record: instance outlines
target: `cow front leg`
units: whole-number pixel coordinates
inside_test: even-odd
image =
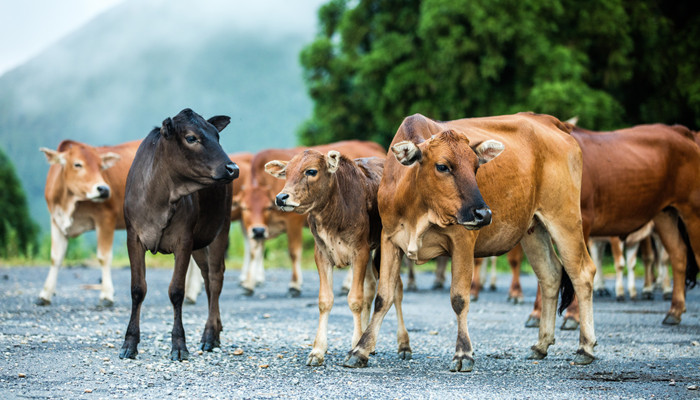
[[[522,263],[523,255],[522,247],[519,245],[507,254],[507,258],[512,272],[512,281],[509,290],[508,301],[512,300],[513,304],[522,304],[524,301],[524,297],[520,280],[520,272]]]
[[[367,273],[367,265],[370,258],[370,250],[368,245],[367,247],[358,249],[357,254],[352,264],[353,274],[353,280],[352,285],[347,297],[348,304],[353,316],[353,333],[351,347],[356,347],[364,328],[367,324],[363,328],[362,319],[362,315],[365,301],[364,290],[365,278]],[[370,270],[369,274],[373,273]]]
[[[138,239],[135,233],[128,232],[127,237],[127,247],[130,261],[131,277],[131,291],[132,307],[130,319],[125,336],[125,340],[119,354],[120,359],[128,358],[135,359],[138,353],[137,347],[140,340],[140,308],[147,292],[147,284],[145,278],[145,249]]]
[[[65,256],[68,244],[68,239],[58,227],[52,219],[51,224],[51,266],[43,287],[35,303],[42,306],[49,305],[55,292],[57,281],[58,272]]]
[[[467,318],[470,302],[470,298],[474,291],[467,289],[469,288],[473,289],[474,280],[479,278],[478,274],[474,278],[474,272],[481,267],[481,263],[486,259],[479,259],[475,260],[473,257],[473,249],[474,243],[473,240],[468,243],[453,244],[452,265],[452,280],[450,292],[450,298],[452,307],[457,319],[457,336],[455,352],[449,368],[451,372],[469,372],[473,370],[474,362],[473,347],[469,336]],[[477,280],[476,285],[480,284]]]
[[[99,221],[96,229],[98,245],[97,246],[97,257],[101,267],[102,277],[101,290],[99,300],[99,306],[104,307],[111,307],[114,303],[114,290],[111,272],[111,267],[113,255],[113,246],[114,232],[116,228],[115,222],[105,218],[101,221]]]
[[[445,272],[447,267],[447,263],[450,257],[444,256],[439,256],[436,260],[436,264],[435,277],[432,289],[435,290],[439,290],[444,288],[445,280]]]
[[[333,267],[328,259],[321,254],[317,249],[314,254],[320,281],[318,304],[319,312],[319,319],[316,337],[313,344],[313,348],[307,359],[306,366],[319,366],[323,364],[327,347],[327,332],[328,318],[333,305],[334,297],[332,289],[333,276],[332,271]],[[354,276],[353,285],[356,278]]]
[[[180,250],[175,253],[175,265],[168,293],[174,312],[174,317],[171,342],[172,340],[171,360],[176,361],[188,360],[189,356],[189,352],[187,349],[184,327],[182,323],[182,308],[185,292],[185,279],[190,261],[191,257],[191,247],[184,244]]]

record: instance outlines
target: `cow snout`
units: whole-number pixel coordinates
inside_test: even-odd
[[[467,208],[462,210],[459,215],[458,223],[462,225],[468,229],[478,229],[491,223],[492,213],[489,207],[485,206]]]
[[[264,239],[266,230],[264,227],[253,227],[251,231],[253,235],[253,239]]]
[[[239,177],[239,169],[238,167],[235,163],[231,162],[225,165],[225,167],[230,179],[235,179]]]
[[[485,207],[474,210],[474,214],[475,220],[479,226],[485,226],[490,224],[491,223],[492,213],[490,209],[491,208]]]
[[[96,189],[98,194],[98,198],[101,199],[105,199],[109,198],[110,194],[110,190],[109,186],[104,185],[100,185],[96,187]]]
[[[286,204],[287,199],[289,198],[289,194],[284,193],[280,193],[276,196],[275,200],[275,204],[279,207],[284,207]]]

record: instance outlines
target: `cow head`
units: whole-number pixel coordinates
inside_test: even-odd
[[[300,214],[307,213],[318,204],[323,204],[328,196],[333,180],[333,176],[337,171],[341,156],[339,152],[332,150],[325,155],[315,150],[307,150],[296,155],[288,162],[276,160],[268,162],[265,166],[265,171],[271,175],[281,179],[286,179],[286,183],[282,191],[275,197],[275,205],[284,211],[295,211]]]
[[[112,166],[119,160],[120,156],[112,152],[99,154],[95,148],[78,142],[68,141],[63,141],[56,150],[40,147],[50,164],[60,166],[63,185],[68,193],[79,200],[87,200],[98,202],[106,200],[110,197],[111,191],[103,176],[102,171]]]
[[[271,199],[271,194],[269,189],[263,186],[257,185],[247,185],[241,194],[240,203],[242,215],[242,221],[247,230],[248,238],[256,240],[261,240],[266,239],[269,235],[269,227],[270,214],[274,209],[274,205]]]
[[[238,177],[239,172],[236,164],[231,161],[220,145],[219,140],[219,132],[229,124],[230,118],[226,116],[215,116],[206,121],[198,114],[189,109],[185,109],[174,117],[165,119],[160,130],[162,149],[162,157],[167,160],[172,178],[177,182],[195,182],[201,185],[209,185],[213,183],[227,183]]]
[[[430,222],[443,227],[454,224],[459,224],[470,230],[476,230],[491,223],[491,211],[484,201],[477,185],[476,174],[479,166],[488,162],[500,154],[505,148],[499,141],[489,140],[471,144],[467,137],[451,130],[442,132],[419,144],[409,141],[404,141],[394,144],[391,149],[396,158],[401,164],[411,168],[416,168],[415,190],[429,210]]]

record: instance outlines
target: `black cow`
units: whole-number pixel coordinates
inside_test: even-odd
[[[145,251],[175,254],[175,267],[169,289],[169,295],[174,308],[174,321],[172,333],[172,360],[183,360],[189,357],[182,320],[182,308],[185,278],[191,255],[201,269],[208,298],[209,314],[201,341],[201,349],[208,351],[219,346],[219,335],[222,328],[219,310],[219,298],[223,281],[225,251],[228,241],[232,187],[229,183],[238,176],[238,167],[229,158],[219,144],[219,132],[230,123],[228,116],[215,116],[207,121],[190,109],[185,109],[173,118],[167,118],[160,128],[153,129],[139,147],[127,177],[124,208],[127,234],[127,245],[131,267],[132,313],[119,358],[135,358],[140,337],[139,319],[141,306],[147,291],[145,276]]]

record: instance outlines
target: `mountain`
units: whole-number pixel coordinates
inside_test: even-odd
[[[313,39],[316,23],[316,10],[322,0],[288,2],[284,0],[249,2],[174,0],[131,0],[103,13],[32,60],[0,77],[0,145],[10,157],[26,190],[33,218],[45,229],[49,226],[43,191],[48,164],[38,147],[55,148],[61,140],[69,138],[95,145],[109,145],[144,137],[153,127],[188,106],[206,118],[216,115],[229,115],[233,122],[222,132],[221,143],[226,152],[255,151],[268,147],[288,147],[296,144],[296,129],[311,113],[311,104],[304,86],[298,55],[302,47]]]

